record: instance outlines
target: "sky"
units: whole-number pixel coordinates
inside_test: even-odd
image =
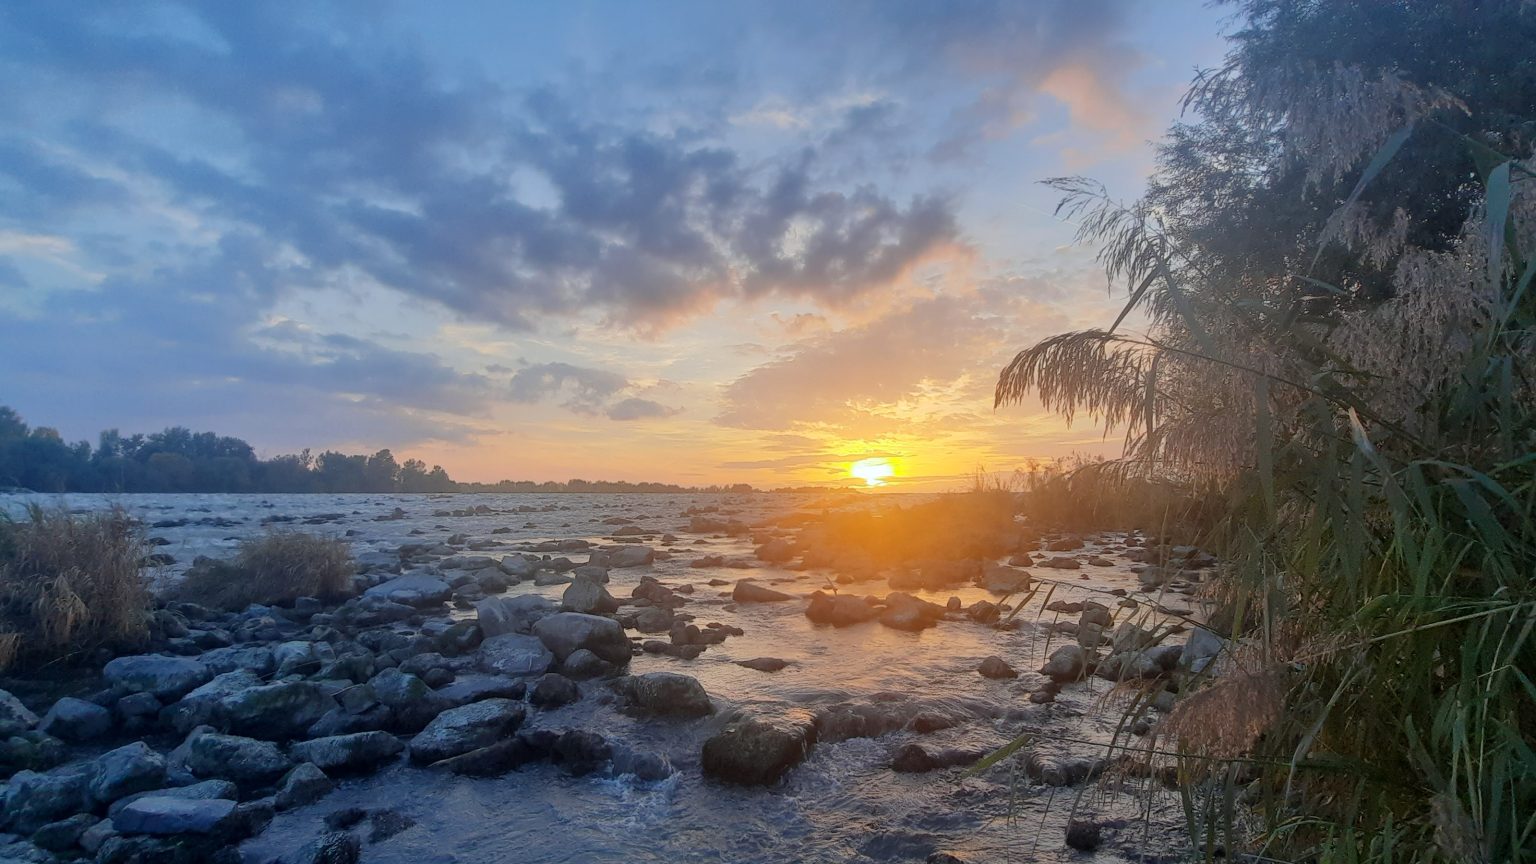
[[[420,458],[462,480],[654,480],[679,483],[846,484],[854,460],[888,459],[895,489],[946,489],[981,469],[1002,473],[1041,460],[1116,452],[1118,439],[1027,405],[992,410],[996,374],[1018,350],[1057,332],[1109,324],[1119,306],[1088,248],[1077,247],[1042,178],[1088,174],[1123,199],[1137,196],[1194,70],[1220,62],[1225,11],[1195,0],[588,2],[72,3],[20,0],[0,7],[0,402],[73,440],[180,425],[242,437],[264,455],[331,448]]]

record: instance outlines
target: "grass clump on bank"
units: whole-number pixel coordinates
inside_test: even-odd
[[[73,656],[102,647],[128,647],[143,644],[149,636],[150,593],[139,569],[144,542],[131,521],[120,509],[85,515],[33,507],[24,519],[0,518],[0,671],[15,666],[30,666]]]
[[[174,592],[177,599],[218,609],[238,611],[252,604],[290,604],[299,597],[331,599],[350,592],[352,575],[356,572],[348,546],[343,541],[297,532],[272,532],[243,541],[233,559],[225,561],[202,561],[189,570]]]

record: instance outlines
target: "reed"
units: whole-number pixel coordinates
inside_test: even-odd
[[[230,561],[205,561],[189,570],[173,592],[176,598],[219,609],[240,610],[252,604],[290,604],[299,597],[333,599],[349,593],[355,569],[348,546],[340,540],[291,531],[272,531],[262,536],[243,540],[237,553]]]

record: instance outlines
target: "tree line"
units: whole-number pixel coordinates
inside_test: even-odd
[[[309,450],[260,459],[251,445],[238,438],[174,427],[156,433],[124,435],[114,428],[101,432],[94,448],[88,441],[66,442],[57,429],[44,426],[30,427],[14,409],[0,405],[0,491],[9,488],[38,492],[205,493],[292,493],[597,492],[750,492],[751,486],[691,488],[669,484],[571,480],[564,483],[504,480],[495,484],[455,482],[442,467],[411,458],[400,463],[389,448],[370,455],[350,454],[327,450],[316,455]]]

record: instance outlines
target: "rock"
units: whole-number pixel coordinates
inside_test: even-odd
[[[236,734],[275,740],[300,736],[325,713],[336,706],[336,702],[314,683],[302,681],[286,681],[242,690],[219,699],[217,716],[224,727]]]
[[[794,544],[787,540],[781,539],[773,539],[756,547],[755,553],[759,560],[769,563],[784,563],[790,561],[796,553]]]
[[[145,797],[170,797],[194,800],[225,799],[238,800],[240,792],[237,785],[227,780],[214,779],[193,783],[189,785],[158,789],[126,796],[113,803],[108,809],[108,816],[113,815],[133,801]]]
[[[554,662],[555,657],[539,637],[514,633],[508,633],[489,638],[482,642],[475,657],[476,667],[488,673],[515,677],[545,674]]]
[[[1087,660],[1083,647],[1076,645],[1066,645],[1054,651],[1040,672],[1056,682],[1063,683],[1080,680],[1085,675]]]
[[[140,740],[104,753],[94,760],[88,788],[92,799],[102,804],[108,804],[128,795],[155,789],[165,785],[167,770],[164,757]]]
[[[274,781],[285,773],[293,764],[273,742],[231,735],[194,732],[187,746],[186,765],[193,775],[202,778],[221,778],[231,780],[242,785],[260,785]]]
[[[541,619],[534,625],[533,632],[557,659],[562,662],[578,649],[585,648],[607,662],[618,664],[626,664],[630,657],[630,644],[621,626],[613,619],[573,612],[562,612]]]
[[[164,701],[176,700],[212,679],[213,673],[205,664],[188,658],[157,655],[132,655],[117,658],[106,664],[102,672],[108,682],[128,693],[147,692]]]
[[[287,810],[316,801],[328,794],[334,789],[335,784],[317,765],[305,761],[291,769],[281,780],[275,795],[274,805],[277,810]]]
[[[1180,655],[1179,664],[1190,671],[1197,673],[1203,672],[1209,665],[1227,649],[1227,640],[1210,629],[1196,626],[1192,629]]]
[[[607,663],[587,649],[577,649],[561,665],[561,672],[566,676],[573,679],[582,680],[598,677],[609,674],[614,668],[612,664]]]
[[[415,675],[404,672],[397,668],[388,668],[379,672],[368,682],[368,686],[379,703],[391,708],[402,708],[418,702],[425,698],[431,690],[423,680]]]
[[[1069,556],[1054,556],[1049,559],[1039,564],[1039,566],[1056,569],[1076,570],[1080,568],[1080,563],[1076,559]]]
[[[982,661],[977,670],[982,676],[991,679],[1010,679],[1018,677],[1018,672],[1001,658],[996,656],[989,656]]]
[[[442,712],[420,733],[411,740],[409,750],[411,760],[419,764],[427,764],[488,746],[514,732],[525,716],[524,707],[507,699],[488,699]]]
[[[325,834],[310,843],[293,856],[283,858],[279,864],[357,864],[361,859],[361,839],[355,834],[344,831],[333,831]]]
[[[435,691],[435,695],[446,702],[448,707],[457,707],[490,698],[522,699],[526,692],[526,683],[509,676],[472,674],[458,675],[453,682]]]
[[[1073,819],[1068,822],[1065,837],[1066,845],[1072,849],[1084,852],[1095,852],[1102,843],[1102,834],[1100,824],[1090,821]]]
[[[124,834],[172,835],[181,834],[210,834],[225,830],[233,821],[237,806],[236,802],[228,799],[210,799],[202,800],[155,796],[149,796],[134,801],[117,812],[112,818],[113,828]]]
[[[356,773],[372,771],[381,764],[393,760],[405,747],[397,737],[381,731],[370,731],[326,737],[292,744],[289,751],[294,757],[312,763],[327,773]]]
[[[610,553],[607,566],[617,569],[631,568],[653,564],[655,558],[655,551],[647,547],[636,545],[626,545]]]
[[[155,717],[163,707],[158,699],[148,693],[136,693],[125,696],[118,700],[114,708],[118,716],[124,720],[130,720]]]
[[[90,856],[95,856],[104,843],[108,840],[119,836],[110,819],[98,819],[80,835],[77,841],[78,845]]]
[[[879,617],[880,611],[868,603],[864,598],[847,595],[829,595],[817,590],[812,594],[805,614],[812,622],[830,624],[836,627],[848,626],[873,620]]]
[[[477,622],[464,620],[456,622],[443,631],[437,638],[437,643],[441,651],[450,656],[461,656],[475,650],[483,641],[484,633]]]
[[[25,770],[16,773],[6,783],[0,805],[0,828],[27,834],[51,822],[70,816],[87,809],[88,795],[89,767],[81,765],[62,768],[44,773]]]
[[[743,718],[726,726],[705,741],[702,753],[702,767],[704,775],[718,780],[745,785],[767,785],[775,782],[804,759],[816,740],[816,726],[808,713],[795,711],[778,718]]]
[[[73,697],[65,697],[58,700],[38,723],[38,730],[70,743],[82,743],[99,737],[111,730],[113,723],[111,712],[100,705]]]
[[[1001,616],[1001,610],[996,604],[983,600],[979,600],[966,609],[966,616],[977,623],[989,625],[998,621]]]
[[[0,739],[5,739],[33,729],[40,719],[8,691],[0,690]]]
[[[570,730],[560,735],[554,744],[552,755],[553,761],[562,766],[566,772],[574,776],[583,776],[596,770],[611,758],[612,748],[603,736],[586,730]]]
[[[618,610],[618,602],[600,583],[583,578],[577,578],[566,590],[562,596],[562,607],[565,611],[589,614],[610,614]]]
[[[1073,536],[1068,536],[1056,540],[1050,541],[1043,547],[1047,551],[1071,551],[1083,548],[1084,544],[1080,537]]]
[[[688,717],[700,717],[713,713],[714,707],[702,685],[693,677],[669,672],[653,672],[622,679],[616,687],[629,709],[644,713]]]
[[[406,605],[419,607],[439,605],[447,601],[451,595],[452,589],[447,583],[434,577],[423,574],[408,574],[385,582],[367,589],[363,595],[367,597],[374,597]]]
[[[433,763],[432,767],[463,776],[482,777],[498,776],[548,755],[529,744],[520,734],[482,748]]]
[[[762,586],[750,580],[738,580],[735,585],[732,592],[732,600],[739,603],[744,602],[780,602],[798,599],[793,595]]]
[[[943,616],[945,612],[944,607],[924,601],[905,593],[894,592],[886,597],[887,609],[880,614],[879,620],[882,625],[895,629],[909,631],[919,631],[935,625]]]
[[[181,734],[185,734],[195,727],[214,722],[223,698],[241,691],[263,685],[257,674],[249,670],[242,669],[220,674],[193,690],[180,700],[164,708],[160,716],[161,722],[171,727]]]
[[[81,813],[59,821],[42,826],[33,833],[31,839],[32,843],[42,849],[57,853],[65,853],[78,844],[84,833],[98,822],[97,816],[87,813]]]
[[[657,781],[665,779],[673,773],[669,760],[663,754],[643,753],[625,750],[616,752],[612,755],[613,772],[616,776],[628,774],[644,781]]]
[[[635,616],[635,629],[642,633],[650,634],[667,632],[672,626],[674,619],[673,613],[667,609],[653,606],[641,609]]]
[[[941,767],[939,762],[932,758],[920,744],[910,743],[899,748],[893,756],[890,765],[891,770],[901,773],[926,773]]]
[[[547,708],[558,707],[578,701],[581,694],[574,681],[557,673],[549,673],[542,675],[529,693],[529,700],[532,705]]]
[[[1027,571],[1000,565],[988,563],[984,568],[980,586],[991,593],[1006,595],[1028,591],[1032,582],[1031,574]]]
[[[762,672],[776,672],[782,670],[788,665],[787,661],[778,658],[768,657],[760,657],[747,660],[737,661],[736,665]]]
[[[1089,624],[1093,624],[1103,628],[1107,628],[1113,626],[1113,619],[1108,608],[1100,604],[1092,602],[1085,602],[1082,606],[1079,622],[1079,627]]]

